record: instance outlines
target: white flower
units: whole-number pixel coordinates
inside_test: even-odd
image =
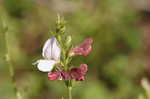
[[[42,55],[44,58],[44,59],[39,60],[36,62],[37,64],[38,69],[43,72],[49,72],[53,69],[54,65],[60,61],[60,59],[61,49],[60,49],[57,41],[56,38],[52,37],[53,38],[48,39],[45,43],[43,48]]]

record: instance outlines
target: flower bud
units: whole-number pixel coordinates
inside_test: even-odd
[[[58,72],[51,72],[49,73],[48,74],[48,79],[52,81],[56,80],[60,80],[61,78],[61,74]]]
[[[55,23],[60,24],[61,20],[60,16],[61,15],[57,14],[57,22]]]
[[[70,46],[72,40],[71,36],[67,36],[66,41],[66,46]]]

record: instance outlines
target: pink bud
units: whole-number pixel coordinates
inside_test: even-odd
[[[60,80],[61,76],[59,72],[52,72],[48,73],[48,79],[52,81],[55,80]]]
[[[85,39],[85,41],[83,43],[76,47],[71,50],[70,53],[71,56],[80,55],[87,56],[92,50],[92,46],[91,46],[93,42],[93,39],[92,38],[89,38]]]

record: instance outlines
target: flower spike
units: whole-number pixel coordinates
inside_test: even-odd
[[[72,56],[79,56],[77,55],[87,56],[92,50],[92,46],[93,40],[92,38],[88,38],[84,40],[84,42],[74,48],[71,47],[73,47],[72,40],[71,36],[67,36],[66,34],[65,22],[58,14],[58,18],[56,22],[56,27],[55,32],[52,32],[52,35],[55,36],[48,39],[45,43],[43,47],[42,52],[43,59],[41,59],[35,62],[34,64],[37,64],[37,68],[41,71],[44,72],[48,72],[48,80],[51,81],[64,81],[66,86],[67,87],[69,91],[68,94],[69,98],[67,99],[72,99],[71,92],[71,91],[73,87],[72,81],[74,80],[77,81],[81,81],[85,80],[85,77],[88,70],[88,68],[87,64],[80,64],[80,66],[76,67],[75,66],[71,66]]]

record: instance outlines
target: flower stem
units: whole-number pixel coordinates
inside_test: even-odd
[[[68,88],[68,99],[72,99],[72,87],[70,85]]]
[[[7,38],[8,34],[6,32],[8,31],[5,31],[3,35],[4,39],[5,39],[4,42],[5,42],[6,54],[5,58],[8,65],[9,71],[10,76],[12,85],[13,85],[13,89],[16,97],[16,99],[22,99],[21,95],[17,88],[15,77],[14,72],[14,68],[12,64],[9,50],[8,37]]]
[[[6,56],[6,60],[9,67],[9,71],[11,80],[11,82],[13,85],[14,92],[16,96],[16,99],[22,99],[20,93],[17,88],[16,81],[15,80],[14,69],[12,65],[8,54]]]

